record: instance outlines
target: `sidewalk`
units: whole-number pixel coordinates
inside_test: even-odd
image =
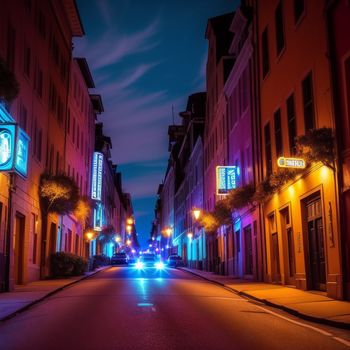
[[[275,307],[294,315],[307,320],[345,329],[350,329],[350,302],[340,301],[332,299],[320,294],[304,291],[291,287],[260,282],[256,282],[231,278],[228,276],[217,275],[211,272],[204,271],[186,268],[179,268],[201,277],[205,279],[219,284],[245,297],[256,300],[270,306]]]
[[[16,314],[25,310],[48,297],[69,286],[89,277],[107,268],[108,267],[102,267],[90,272],[88,272],[81,276],[72,277],[64,279],[55,279],[35,281],[22,286],[16,286],[14,291],[4,293],[0,293],[0,322],[14,317]]]

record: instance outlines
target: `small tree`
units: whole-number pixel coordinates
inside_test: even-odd
[[[46,173],[41,175],[40,179],[39,192],[42,221],[42,233],[41,256],[41,276],[43,277],[45,273],[46,246],[48,217],[49,213],[55,213],[63,215],[71,212],[75,210],[79,199],[79,189],[74,180],[64,174],[58,175],[51,175]]]
[[[87,196],[82,196],[78,199],[76,207],[74,211],[74,214],[78,221],[82,224],[86,223],[87,220],[91,214],[91,210],[92,206],[91,201]]]

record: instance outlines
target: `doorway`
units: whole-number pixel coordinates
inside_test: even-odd
[[[271,262],[272,278],[272,282],[276,283],[280,283],[281,281],[280,267],[279,250],[278,233],[276,232],[271,235]]]
[[[25,216],[16,211],[15,219],[14,242],[14,272],[15,284],[24,284],[24,252],[25,230]]]
[[[253,273],[253,253],[251,229],[251,225],[247,225],[249,226],[244,227],[243,232],[244,230],[244,243],[245,263],[245,274],[248,275],[252,275]]]
[[[309,289],[324,291],[326,290],[326,266],[325,257],[323,223],[321,202],[320,197],[307,203],[307,218],[308,252],[308,258],[309,274],[308,279]]]
[[[50,255],[55,253],[56,252],[57,236],[57,227],[55,223],[51,223],[50,230],[50,240],[49,251]]]

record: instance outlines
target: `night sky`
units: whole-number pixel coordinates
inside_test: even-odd
[[[75,57],[86,57],[93,75],[96,87],[95,92],[102,95],[105,111],[98,119],[104,123],[104,131],[112,140],[112,159],[123,175],[123,190],[132,194],[137,229],[141,245],[146,243],[150,233],[158,185],[164,178],[168,156],[168,145],[167,126],[172,123],[172,106],[174,107],[175,123],[180,123],[179,112],[185,109],[188,96],[194,92],[205,91],[205,69],[207,53],[207,42],[205,38],[206,19],[232,11],[237,7],[238,0],[77,0],[78,7],[86,34],[84,38],[77,38],[74,42],[75,48],[73,53]]]

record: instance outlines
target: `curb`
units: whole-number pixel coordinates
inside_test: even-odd
[[[106,270],[110,267],[108,266],[107,268],[103,268],[99,270],[95,271],[88,275],[85,275],[78,279],[68,283],[64,285],[49,292],[43,296],[37,299],[30,302],[26,305],[12,312],[6,316],[0,318],[0,322],[4,322],[15,317],[17,315],[27,310],[36,304],[40,303],[41,302],[47,298],[61,291],[66,288],[75,284],[81,281],[89,278],[93,276],[102,271]]]
[[[300,312],[286,306],[276,304],[265,299],[256,298],[248,293],[237,290],[225,284],[218,281],[213,280],[207,277],[200,275],[193,271],[184,269],[179,267],[179,270],[190,273],[205,280],[223,287],[228,290],[236,294],[244,297],[248,299],[260,302],[268,306],[276,308],[295,316],[305,320],[338,328],[343,329],[350,330],[350,324],[348,323],[321,318],[301,313]]]

